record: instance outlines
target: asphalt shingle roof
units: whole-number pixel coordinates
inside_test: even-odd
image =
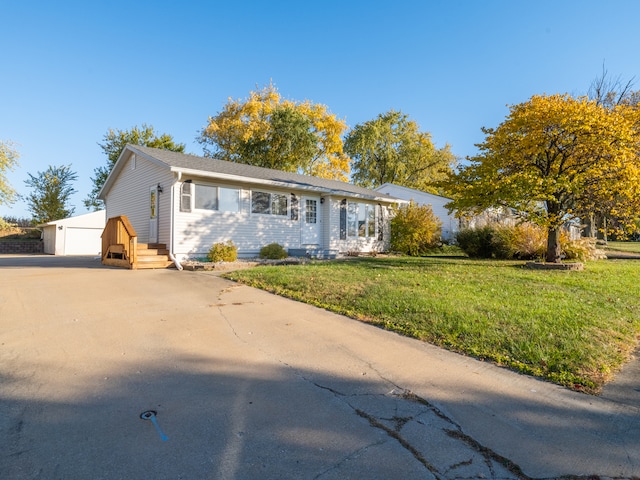
[[[314,190],[320,189],[335,194],[349,194],[374,199],[386,199],[390,201],[396,200],[396,198],[383,193],[357,186],[349,183],[288,172],[210,158],[136,145],[127,145],[128,149],[153,158],[173,169],[199,171],[208,176],[213,176],[217,174],[230,175],[244,178],[249,182],[254,179],[270,182],[287,183],[298,188]]]

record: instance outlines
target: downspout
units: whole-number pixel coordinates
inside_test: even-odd
[[[176,179],[173,183],[171,187],[170,202],[171,200],[170,211],[170,242],[168,250],[169,250],[169,257],[179,271],[184,270],[180,263],[176,258],[173,251],[174,237],[174,195],[175,187],[176,183],[180,181],[181,177],[181,172],[178,172]]]

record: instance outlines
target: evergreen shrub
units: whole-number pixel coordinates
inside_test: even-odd
[[[277,243],[272,243],[261,248],[259,256],[262,259],[283,259],[288,257],[288,252],[284,247]]]

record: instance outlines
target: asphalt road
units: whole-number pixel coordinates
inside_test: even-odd
[[[580,394],[466,358],[333,314],[226,281],[213,273],[167,270],[133,271],[102,267],[96,259],[86,257],[0,256],[0,479],[307,479],[555,478],[566,475],[630,478],[640,475],[640,412],[637,405]],[[142,412],[156,411],[155,421],[140,418]]]

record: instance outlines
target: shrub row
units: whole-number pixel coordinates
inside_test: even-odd
[[[469,257],[478,258],[515,259],[530,260],[543,257],[546,250],[546,233],[540,228],[530,224],[522,224],[513,226],[498,224],[488,224],[478,228],[469,228],[460,230],[456,235],[456,240],[459,246]]]
[[[471,258],[484,258],[534,260],[544,258],[547,246],[547,233],[545,229],[530,223],[524,223],[516,225],[490,224],[477,228],[468,228],[460,230],[456,235],[456,240],[459,247]],[[585,238],[571,240],[567,234],[562,233],[560,239],[562,254],[566,260],[578,260],[583,261],[604,258],[604,252],[598,249],[595,239]]]
[[[215,243],[208,252],[207,259],[212,262],[232,262],[236,260],[238,255],[236,246],[230,240],[225,243]],[[287,250],[284,247],[277,243],[273,243],[263,247],[260,251],[260,258],[267,259],[280,259],[287,258],[288,254]]]

